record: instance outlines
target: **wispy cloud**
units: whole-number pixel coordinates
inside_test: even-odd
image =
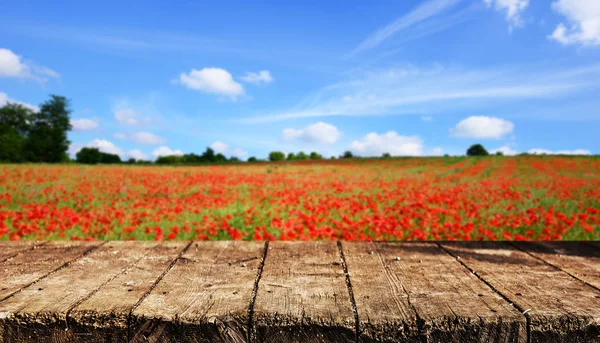
[[[292,109],[271,114],[237,120],[248,123],[258,123],[280,121],[297,118],[307,118],[337,116],[363,116],[416,113],[423,114],[434,112],[442,108],[446,110],[463,106],[480,106],[484,108],[494,102],[522,100],[567,96],[572,93],[599,86],[600,65],[593,65],[574,69],[558,70],[519,68],[502,68],[482,70],[467,70],[459,68],[447,68],[439,66],[427,69],[412,67],[365,71],[355,74],[341,82],[324,87]]]
[[[462,0],[429,0],[419,6],[409,13],[402,16],[386,26],[381,28],[361,42],[348,56],[354,55],[362,51],[374,48],[390,37],[412,26],[435,16],[449,9],[461,1]]]

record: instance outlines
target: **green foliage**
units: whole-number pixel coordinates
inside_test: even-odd
[[[24,147],[26,160],[33,162],[54,163],[60,162],[67,151],[70,143],[67,137],[67,132],[72,128],[70,122],[70,101],[62,96],[51,95],[51,99],[42,104],[39,111],[32,114],[29,125],[29,135],[26,140]]]
[[[295,154],[291,152],[287,155],[287,160],[290,161],[295,160],[296,158]]]
[[[96,164],[100,163],[102,158],[101,153],[98,148],[93,148],[83,147],[76,155],[76,160],[78,163],[87,164]]]
[[[349,159],[354,157],[351,151],[345,151],[341,157],[340,155],[340,158]]]
[[[118,155],[101,152],[98,148],[94,148],[84,147],[76,155],[76,162],[84,164],[100,164],[98,163],[107,164],[117,164],[121,163],[121,159]]]
[[[296,155],[296,159],[299,160],[305,160],[309,159],[309,156],[302,151],[301,151]]]
[[[494,154],[497,156],[504,156],[503,152],[499,151],[498,151]]]
[[[316,152],[311,152],[310,155],[310,159],[313,160],[319,160],[323,158],[324,157]]]
[[[157,158],[155,163],[161,165],[166,165],[183,164],[184,160],[184,156],[170,155],[168,156],[161,156]]]
[[[215,162],[220,163],[228,162],[227,161],[227,159],[223,154],[219,153],[216,155],[215,156]]]
[[[391,158],[391,154],[389,153],[385,153],[381,156],[384,158]]]
[[[26,136],[29,130],[29,125],[28,123],[31,118],[32,112],[31,110],[19,104],[8,103],[8,104],[0,108],[0,161],[5,162],[22,162],[25,160],[24,147]]]
[[[274,151],[269,153],[269,160],[273,162],[281,161],[285,160],[285,154],[282,152],[278,151]]]
[[[252,156],[250,157],[249,157],[247,161],[250,162],[256,162],[258,161],[256,157]]]
[[[101,163],[106,164],[119,164],[122,162],[120,156],[116,154],[112,154],[106,153],[101,152]]]
[[[487,150],[480,144],[475,144],[470,147],[469,148],[466,153],[468,157],[469,156],[488,156],[489,154]]]

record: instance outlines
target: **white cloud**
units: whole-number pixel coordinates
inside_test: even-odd
[[[523,25],[522,20],[520,16],[522,12],[526,9],[529,3],[529,0],[483,0],[489,7],[494,6],[495,10],[502,12],[506,12],[506,19],[509,23],[509,30],[515,27],[519,27]]]
[[[385,153],[389,153],[393,156],[419,156],[423,154],[423,144],[420,138],[416,136],[399,136],[395,131],[391,131],[380,135],[373,132],[368,134],[359,140],[351,142],[350,149],[356,154],[362,156],[380,156]]]
[[[153,149],[152,155],[155,157],[165,156],[178,155],[178,156],[183,155],[183,152],[179,150],[171,150],[169,147],[165,146],[161,146],[154,150]]]
[[[146,145],[157,145],[161,144],[165,142],[165,139],[161,137],[151,133],[147,132],[138,132],[133,134],[129,137],[131,141],[132,141],[139,144]]]
[[[504,155],[507,156],[516,155],[518,152],[514,150],[508,146],[503,146],[501,147],[490,151],[490,154],[497,154],[495,153],[500,152]]]
[[[530,154],[534,154],[539,155],[543,154],[552,155],[560,154],[565,155],[591,155],[591,152],[588,150],[582,149],[568,150],[564,150],[552,151],[544,149],[539,149],[535,148],[537,149],[531,149],[527,152]]]
[[[394,21],[386,26],[381,28],[377,31],[368,37],[355,48],[349,55],[353,55],[365,50],[371,49],[376,47],[384,41],[394,35],[414,25],[424,21],[441,13],[457,4],[461,0],[430,0],[423,3],[409,13],[398,18]]]
[[[148,160],[148,155],[137,149],[135,149],[127,152],[127,156],[128,156],[137,160]]]
[[[243,86],[233,80],[232,75],[227,70],[219,68],[204,68],[200,70],[192,69],[189,74],[181,73],[178,82],[191,89],[207,93],[229,96],[230,98],[234,99],[245,94]]]
[[[220,141],[214,141],[210,146],[210,148],[214,150],[216,153],[220,153],[224,155],[228,155],[233,156],[240,158],[244,158],[249,154],[244,150],[239,148],[231,149],[230,149],[228,145]]]
[[[39,107],[29,104],[25,103],[9,98],[7,94],[2,92],[0,92],[0,107],[1,107],[9,103],[14,103],[19,104],[35,112],[39,111]]]
[[[235,148],[237,149],[233,149],[230,153],[231,156],[234,156],[239,158],[243,158],[247,156],[248,155],[247,151],[244,150],[239,148]]]
[[[421,116],[421,120],[424,121],[429,122],[433,121],[433,117],[431,116]]]
[[[113,136],[114,137],[120,140],[126,140],[127,138],[127,136],[125,134],[121,133],[114,133]]]
[[[432,149],[430,155],[433,156],[439,156],[443,155],[444,152],[442,148],[440,147],[436,147]]]
[[[427,69],[413,67],[370,70],[362,70],[347,74],[344,80],[324,87],[316,91],[289,110],[238,120],[243,123],[264,123],[299,118],[313,118],[333,116],[364,116],[417,114],[446,112],[451,109],[476,110],[503,102],[534,100],[549,98],[562,98],[597,87],[600,76],[600,64],[569,69],[501,67],[486,69],[468,69],[437,66]]]
[[[563,23],[559,23],[549,38],[553,39],[564,45],[579,44],[591,46],[600,45],[600,1],[594,0],[559,0],[552,3],[552,9],[566,17],[570,24],[569,28]]]
[[[133,125],[135,126],[140,125],[146,125],[150,123],[150,118],[146,117],[142,118],[140,113],[130,108],[123,108],[117,109],[114,113],[114,117],[120,124]]]
[[[74,130],[79,131],[91,130],[96,128],[99,126],[99,122],[97,118],[95,117],[90,119],[86,118],[76,119],[71,119],[71,126],[72,124]]]
[[[257,73],[253,72],[246,72],[244,76],[240,77],[241,80],[245,82],[258,85],[262,83],[266,84],[270,83],[274,81],[274,79],[271,74],[268,70],[262,70]]]
[[[21,57],[22,56],[17,55],[10,50],[4,48],[0,48],[0,77],[27,78],[35,80],[42,83],[48,81],[48,78],[59,78],[59,74],[49,68],[41,66],[28,62],[24,62]]]
[[[458,137],[490,139],[498,139],[512,132],[514,128],[514,124],[503,119],[493,117],[481,116],[471,116],[459,122],[455,127],[450,129],[450,135]]]
[[[210,148],[214,150],[217,153],[225,154],[228,150],[228,145],[219,141],[214,141],[210,146]]]
[[[322,122],[318,122],[308,126],[303,129],[297,129],[287,128],[282,131],[282,139],[285,141],[290,141],[298,139],[311,143],[319,143],[332,144],[337,142],[342,133],[333,125]]]

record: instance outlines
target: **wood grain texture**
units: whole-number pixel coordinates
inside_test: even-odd
[[[10,298],[0,303],[0,325],[4,328],[0,332],[1,342],[38,342],[42,341],[61,342],[87,342],[90,337],[85,333],[81,333],[71,329],[68,324],[68,315],[72,309],[115,277],[134,266],[137,262],[157,245],[156,243],[146,244],[135,244],[131,242],[109,242],[75,261],[65,268],[59,270],[45,278],[22,290]]]
[[[60,242],[51,242],[44,245],[20,254],[0,264],[0,300],[3,300],[19,291],[23,288],[45,276],[59,268],[65,264],[74,260],[80,257],[86,252],[100,244],[98,243]]]
[[[600,341],[600,292],[547,264],[505,243],[499,242],[478,243],[474,242],[442,243],[442,246],[456,256],[483,279],[512,302],[521,310],[525,312],[528,319],[531,342],[593,342]]]
[[[345,243],[344,247],[361,325],[366,328],[361,336],[365,340],[371,339],[391,342],[424,340],[430,342],[527,342],[525,317],[449,255],[433,243]],[[420,332],[423,337],[415,337],[414,334],[407,337],[399,336],[405,330],[411,333]],[[415,314],[409,313],[411,308],[419,318],[419,327],[416,326]],[[394,311],[388,308],[396,303]],[[391,318],[391,313],[398,313]]]
[[[600,290],[600,250],[586,244],[579,242],[513,242],[517,247],[550,264],[593,286]]]
[[[251,301],[254,284],[264,251],[264,244],[255,242],[244,242],[223,241],[194,243],[182,256],[152,291],[132,313],[132,342],[246,342],[247,336],[248,308]]]
[[[254,325],[253,340],[259,342],[349,342],[355,339],[355,322],[340,256],[335,242],[271,242],[269,247],[257,293],[254,309]]]
[[[150,244],[154,246],[130,269],[118,275],[109,282],[103,285],[97,292],[70,311],[69,320],[70,329],[85,337],[87,342],[104,342],[108,340],[116,342],[124,342],[128,340],[129,316],[134,307],[155,285],[161,275],[166,272],[179,255],[190,243],[186,242],[166,242],[156,245],[152,243],[138,243],[142,244]]]
[[[4,241],[0,241],[0,263],[1,263],[14,256],[20,253],[22,253],[32,249],[37,245],[43,244],[43,242],[22,241],[18,242]]]

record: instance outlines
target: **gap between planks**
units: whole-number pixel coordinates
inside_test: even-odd
[[[195,241],[190,241],[187,246],[182,249],[176,257],[163,272],[152,285],[149,290],[145,292],[142,296],[134,305],[130,310],[128,314],[127,323],[127,340],[129,343],[132,339],[131,326],[131,322],[133,313],[137,308],[149,294],[153,291],[163,278],[167,275],[169,271],[171,271],[174,266],[181,257],[192,245]]]
[[[493,291],[501,297],[508,303],[516,309],[526,318],[526,323],[527,343],[531,343],[531,327],[530,318],[527,314],[527,310],[523,309],[510,300],[507,296],[502,293],[481,276],[473,269],[463,262],[460,258],[444,247],[440,243],[436,241],[435,244],[441,249],[451,256],[461,265],[468,270]]]
[[[563,272],[567,274],[573,278],[594,289],[600,292],[600,288],[595,286],[571,273],[568,271],[558,266],[535,255],[513,243],[508,241],[504,243],[506,243],[518,250],[528,255],[561,272]],[[592,246],[594,245],[589,245],[587,244],[586,245],[594,247]]]
[[[253,329],[253,322],[254,308],[258,290],[263,270],[268,253],[269,245],[268,240],[264,245],[262,257],[259,266],[257,270],[257,276],[256,276],[251,295],[251,298],[248,309],[247,330],[247,343],[251,343],[252,339]]]

